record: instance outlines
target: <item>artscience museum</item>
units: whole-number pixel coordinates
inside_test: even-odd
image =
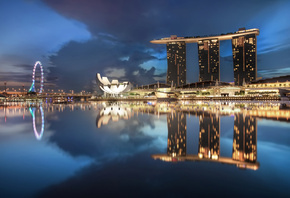
[[[99,86],[102,91],[104,91],[104,93],[113,95],[117,95],[121,93],[129,91],[131,88],[130,83],[128,82],[120,82],[117,80],[113,80],[110,82],[107,77],[101,77],[101,76],[98,72],[97,74],[97,78],[100,83],[101,83],[100,86]]]

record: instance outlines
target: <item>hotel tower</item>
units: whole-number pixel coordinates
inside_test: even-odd
[[[178,37],[175,35],[169,37],[151,41],[151,43],[158,44],[166,44],[167,48],[167,61],[168,65],[167,74],[167,83],[175,86],[180,86],[186,84],[186,43],[197,43],[198,48],[199,70],[199,82],[210,81],[220,81],[220,41],[225,40],[232,40],[233,62],[234,84],[240,86],[246,83],[257,80],[257,71],[256,36],[259,35],[259,29],[250,29],[240,28],[237,32],[218,35],[201,37],[200,36],[186,37]]]

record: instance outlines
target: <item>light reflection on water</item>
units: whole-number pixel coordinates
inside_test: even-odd
[[[141,192],[147,190],[142,196],[154,195],[153,191],[167,194],[166,189],[171,187],[178,180],[182,191],[180,195],[185,196],[192,193],[186,186],[195,185],[202,190],[205,178],[208,182],[207,186],[215,184],[216,193],[221,193],[225,185],[238,185],[227,192],[231,194],[241,187],[247,187],[254,195],[264,189],[269,191],[263,195],[289,195],[286,186],[290,183],[289,174],[290,157],[289,110],[281,108],[280,104],[206,103],[153,103],[134,102],[136,103],[84,103],[64,105],[38,104],[30,107],[24,104],[19,104],[0,109],[0,155],[1,161],[6,162],[0,164],[1,187],[0,192],[1,197],[22,197],[36,195],[43,197],[53,197],[63,195],[74,195],[75,190],[85,190],[92,196],[105,193],[103,188],[108,187],[119,190],[124,185],[134,185]],[[135,190],[121,190],[121,195],[135,196]],[[126,172],[126,177],[122,182],[117,178]],[[202,195],[211,195],[214,193],[206,191]],[[70,193],[65,191],[65,187],[71,189]],[[109,195],[119,195],[110,191]],[[93,183],[101,188],[92,187]],[[245,190],[240,196],[247,194]]]

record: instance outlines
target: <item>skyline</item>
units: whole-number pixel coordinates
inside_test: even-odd
[[[290,16],[289,10],[290,2],[284,1],[244,1],[240,2],[222,1],[218,3],[214,1],[195,2],[187,1],[162,1],[156,2],[128,1],[124,2],[114,1],[97,1],[87,0],[83,2],[63,0],[59,1],[23,0],[4,1],[0,0],[0,18],[2,19],[0,37],[0,88],[6,80],[8,86],[21,86],[30,87],[33,65],[38,60],[42,62],[45,70],[45,89],[49,88],[48,84],[57,85],[56,88],[81,90],[85,89],[89,91],[96,88],[95,79],[96,73],[123,81],[128,81],[138,85],[152,83],[157,81],[164,82],[166,78],[167,63],[166,58],[166,47],[162,45],[155,45],[150,43],[151,40],[172,35],[183,36],[218,34],[237,31],[241,27],[261,29],[257,42],[257,65],[258,77],[266,78],[290,74],[290,59],[288,55],[290,51],[290,25],[287,21]],[[221,50],[220,59],[221,81],[233,81],[231,42],[221,41],[220,46]],[[187,48],[187,82],[198,82],[198,71],[197,44],[189,44]]]

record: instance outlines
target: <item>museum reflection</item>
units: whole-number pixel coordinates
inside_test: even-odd
[[[128,120],[131,116],[131,110],[118,105],[108,105],[110,106],[103,107],[100,111],[96,119],[96,124],[99,129],[102,125],[107,125],[111,119],[113,121],[115,122],[120,120],[118,119],[124,119]]]
[[[152,159],[158,159],[164,161],[170,161],[174,162],[181,161],[208,161],[217,162],[235,165],[240,168],[257,170],[259,167],[259,162],[257,162],[257,122],[256,118],[239,113],[234,115],[234,119],[232,153],[232,158],[220,156],[220,115],[217,113],[213,113],[201,111],[194,114],[199,117],[199,130],[198,153],[197,155],[187,154],[186,151],[187,144],[186,137],[187,133],[186,128],[186,114],[182,112],[174,112],[167,115],[168,129],[168,135],[167,154],[158,154],[152,155]],[[191,148],[194,145],[190,145]]]
[[[246,113],[231,109],[230,113],[226,106],[220,107],[211,107],[206,109],[202,107],[196,107],[191,110],[188,108],[183,108],[178,109],[176,105],[169,106],[164,105],[154,106],[147,105],[143,106],[138,105],[134,106],[125,106],[113,104],[108,106],[103,107],[97,117],[96,122],[97,127],[99,128],[103,125],[109,124],[110,120],[115,121],[122,119],[130,119],[132,116],[145,113],[157,116],[161,114],[166,114],[167,118],[167,126],[168,130],[167,143],[167,153],[161,154],[156,154],[152,155],[152,159],[157,159],[168,162],[189,161],[205,161],[216,162],[235,165],[239,168],[257,170],[259,167],[259,163],[257,160],[257,117],[252,115],[256,110],[247,111]],[[220,116],[230,116],[228,115],[234,116],[232,151],[232,157],[225,157],[220,155]],[[193,148],[194,145],[186,145],[192,143],[187,140],[187,133],[191,133],[187,131],[187,123],[186,116],[191,115],[198,117],[199,121],[199,135],[197,155],[189,154],[187,152],[187,146]],[[269,118],[271,119],[271,114],[269,114]]]

